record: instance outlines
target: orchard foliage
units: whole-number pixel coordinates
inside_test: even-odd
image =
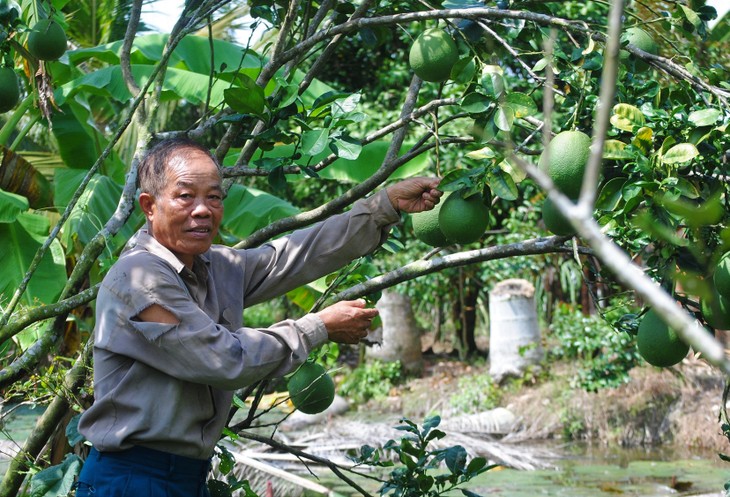
[[[17,76],[20,99],[0,117],[0,312],[0,340],[3,356],[0,384],[3,394],[22,394],[29,381],[45,385],[53,400],[43,419],[3,479],[0,495],[14,495],[27,474],[64,459],[61,453],[45,453],[46,442],[64,423],[69,408],[81,412],[89,402],[88,344],[97,284],[143,219],[134,204],[136,160],[154,138],[185,134],[209,144],[224,165],[228,191],[220,242],[241,247],[252,246],[341,210],[389,181],[418,174],[440,175],[444,191],[462,190],[490,199],[490,231],[474,243],[444,247],[435,258],[423,259],[429,248],[415,238],[406,218],[384,254],[301,289],[287,296],[305,312],[327,300],[371,295],[403,281],[460,268],[482,287],[495,276],[485,270],[547,272],[544,261],[528,269],[526,261],[549,254],[572,254],[591,274],[604,295],[619,290],[633,292],[633,313],[648,305],[674,324],[680,337],[727,373],[730,368],[720,345],[708,332],[698,301],[714,293],[711,281],[716,263],[730,248],[727,165],[730,88],[728,82],[729,24],[702,0],[630,2],[445,0],[439,3],[396,0],[339,1],[190,0],[168,33],[151,33],[139,21],[142,1],[0,0],[0,65]],[[563,198],[536,165],[546,143],[560,131],[581,131],[592,138],[592,152],[580,198]],[[414,76],[407,59],[414,39],[431,27],[451,35],[459,54],[447,81],[425,82]],[[40,60],[27,48],[33,25],[46,18],[60,25],[69,41],[58,60]],[[547,195],[577,232],[576,238],[549,236],[538,214]],[[247,41],[231,41],[229,25],[249,13],[257,34]],[[628,42],[627,29],[642,28],[656,44],[656,55]],[[636,315],[616,320],[622,333],[636,332]],[[72,367],[52,358],[73,357]],[[422,291],[420,296],[425,303],[435,294]]]

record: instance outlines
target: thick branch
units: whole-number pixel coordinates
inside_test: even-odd
[[[545,238],[532,239],[517,243],[490,247],[451,254],[426,260],[415,261],[395,270],[370,279],[365,282],[355,285],[333,296],[331,302],[354,299],[389,288],[403,282],[450,268],[466,266],[488,261],[518,256],[533,255],[552,253],[573,253],[575,247],[565,244],[567,237],[554,236]],[[590,254],[590,250],[584,247],[578,247],[579,253]]]

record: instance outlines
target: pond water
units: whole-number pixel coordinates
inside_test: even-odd
[[[600,447],[583,444],[560,445],[553,443],[534,447],[547,450],[560,456],[550,462],[555,468],[527,471],[500,468],[485,473],[464,488],[486,497],[536,497],[545,496],[568,497],[600,497],[605,496],[650,497],[683,496],[724,497],[723,486],[730,478],[730,463],[721,461],[716,452],[687,449],[666,448],[645,450]],[[0,437],[0,475],[8,468],[6,452],[14,441],[20,443],[28,434],[41,410],[32,406],[19,406],[8,413],[6,405],[2,419]],[[318,483],[332,489],[342,496],[360,495],[332,476],[322,473]],[[377,496],[378,485],[371,481],[357,481],[373,494]],[[531,446],[525,445],[525,451],[531,450]],[[450,495],[462,495],[457,491]],[[304,494],[310,497],[318,494]]]
[[[689,496],[714,497],[725,497],[723,489],[725,482],[730,480],[730,463],[721,461],[715,452],[686,450],[681,453],[668,449],[644,450],[598,447],[581,444],[560,445],[550,444],[547,448],[561,456],[552,461],[554,468],[525,471],[503,468],[498,468],[482,475],[463,488],[485,497],[598,497],[607,496],[645,497]],[[341,483],[325,475],[320,475],[319,484],[335,489],[338,495],[349,497],[359,495]],[[357,480],[360,484],[374,495],[378,495],[378,486],[370,482]],[[457,489],[448,495],[462,495]],[[305,493],[306,497],[313,497],[317,494]]]

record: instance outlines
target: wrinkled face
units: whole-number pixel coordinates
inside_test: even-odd
[[[223,196],[220,176],[217,167],[208,156],[197,150],[187,150],[182,154],[176,154],[168,161],[166,173],[166,187],[157,197],[145,192],[140,194],[139,203],[147,218],[151,234],[156,240],[175,254],[187,267],[192,268],[194,256],[206,252],[210,247],[217,233],[223,214]]]

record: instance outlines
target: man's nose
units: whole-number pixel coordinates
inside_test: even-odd
[[[196,199],[194,206],[193,205],[192,215],[196,217],[207,217],[211,215],[211,211],[210,207],[205,199]]]

